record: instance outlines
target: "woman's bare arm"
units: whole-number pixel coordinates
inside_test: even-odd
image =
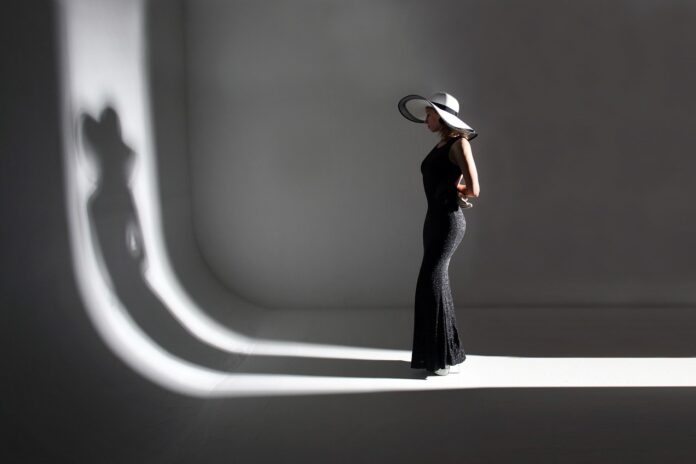
[[[469,141],[462,137],[456,142],[452,144],[452,155],[459,166],[461,170],[462,174],[457,181],[457,190],[469,197],[478,197],[480,193],[480,187],[476,167],[474,160],[473,155]],[[465,187],[459,184],[463,176],[465,180]]]

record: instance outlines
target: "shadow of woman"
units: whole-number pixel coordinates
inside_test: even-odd
[[[112,290],[114,297],[121,301],[137,325],[159,345],[172,354],[198,364],[220,369],[227,369],[237,364],[241,359],[240,355],[219,351],[198,341],[180,325],[147,285],[144,276],[147,266],[147,254],[143,244],[140,222],[131,184],[137,167],[136,153],[123,141],[118,113],[111,107],[106,107],[97,119],[86,113],[82,114],[79,124],[85,154],[97,171],[97,185],[88,202],[88,213],[91,226],[91,232],[103,277]]]

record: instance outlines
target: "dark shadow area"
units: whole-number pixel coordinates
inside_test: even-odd
[[[459,390],[269,398],[264,401],[264,408],[245,418],[244,427],[235,428],[236,441],[227,440],[227,429],[207,429],[209,443],[198,456],[201,462],[215,462],[216,457],[226,455],[253,456],[253,462],[333,462],[337,463],[376,462],[420,463],[427,462],[470,463],[670,463],[679,464],[693,461],[696,455],[693,443],[696,388],[575,388],[531,389],[487,389]],[[223,417],[235,416],[238,400],[210,402],[204,414],[211,423]]]
[[[474,77],[469,95],[481,136],[475,140],[482,185],[481,207],[472,209],[471,233],[479,239],[460,263],[471,270],[465,274],[471,291],[462,290],[471,306],[492,302],[508,306],[572,305],[589,307],[606,305],[632,307],[641,305],[694,307],[696,300],[696,246],[696,217],[694,209],[696,157],[691,155],[696,147],[696,101],[692,77],[696,69],[689,44],[696,40],[696,3],[681,1],[612,1],[562,2],[539,0],[532,5],[505,1],[462,4],[464,28],[443,30],[441,40],[476,42],[464,63]],[[656,352],[669,352],[659,347],[662,335],[651,337],[648,330],[641,345],[656,343]],[[613,330],[620,332],[634,321],[616,319]],[[665,311],[665,319],[676,313]]]
[[[350,377],[368,379],[424,379],[431,374],[427,373],[424,369],[412,369],[409,362],[401,361],[349,360],[341,359],[327,359],[274,356],[254,356],[235,373],[242,374],[264,374],[268,373],[277,374],[340,377]]]

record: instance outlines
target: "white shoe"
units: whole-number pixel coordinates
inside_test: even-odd
[[[448,375],[449,371],[449,366],[444,367],[446,368],[439,369],[435,371],[434,370],[434,374],[441,376],[445,376]]]

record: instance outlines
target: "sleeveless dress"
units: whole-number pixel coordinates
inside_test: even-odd
[[[448,155],[451,145],[458,137],[449,139],[442,147],[434,147],[421,164],[421,173],[428,206],[423,229],[423,242],[424,254],[416,284],[412,359],[411,368],[424,368],[432,371],[461,363],[466,357],[462,347],[456,325],[456,319],[449,281],[448,270],[450,260],[465,233],[466,223],[462,209],[458,205],[455,183],[461,174],[460,167],[449,160]]]

